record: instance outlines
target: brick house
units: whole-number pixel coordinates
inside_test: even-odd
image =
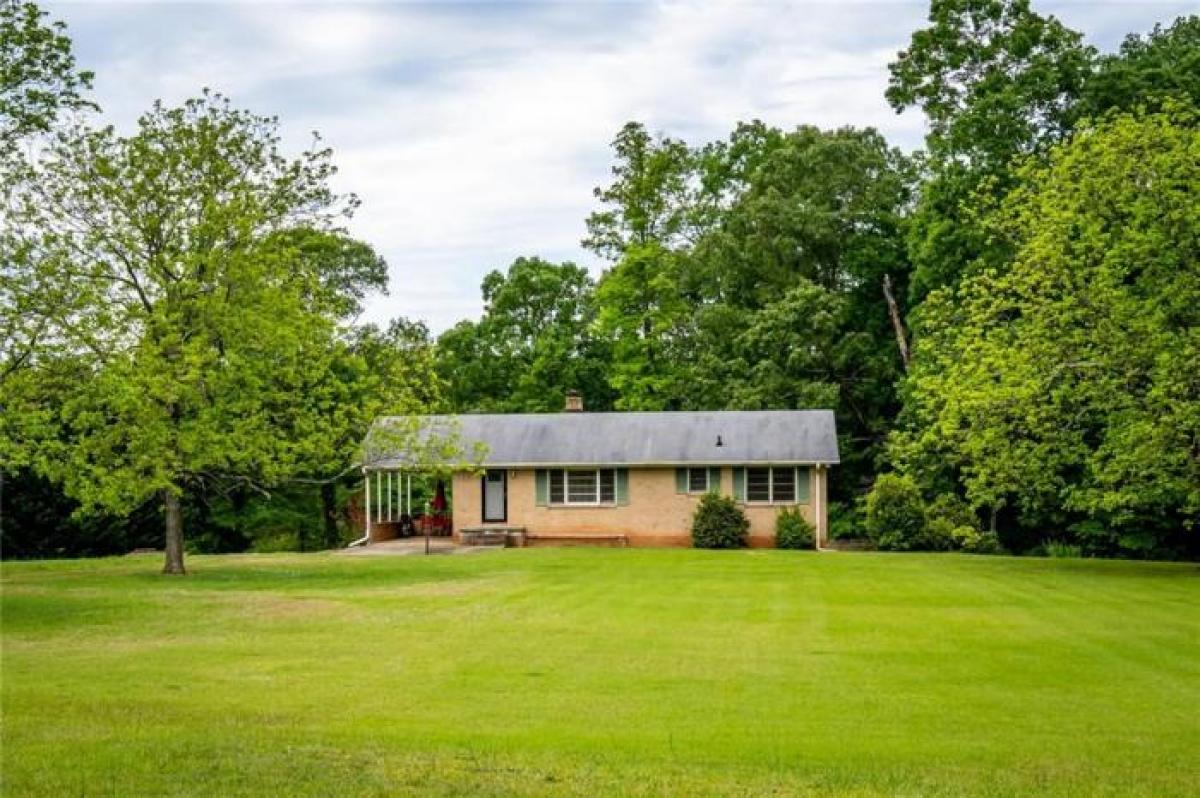
[[[553,414],[468,414],[452,417],[425,417],[434,425],[453,424],[464,447],[476,446],[484,454],[476,469],[457,471],[451,479],[449,519],[455,539],[463,542],[502,541],[514,546],[574,543],[643,546],[689,546],[691,519],[700,497],[710,490],[734,497],[750,520],[750,546],[773,546],[775,516],[782,507],[798,507],[816,529],[818,547],[827,540],[827,484],[829,467],[839,462],[834,416],[830,410],[582,413],[577,397],[568,397],[568,412]],[[367,541],[396,536],[396,508],[405,509],[402,495],[393,504],[391,494],[407,472],[421,469],[399,452],[384,452],[364,469],[369,492]],[[386,517],[380,504],[387,498]]]

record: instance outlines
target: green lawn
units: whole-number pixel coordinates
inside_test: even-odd
[[[600,549],[596,550],[511,550],[467,556],[372,558],[324,554],[193,557],[187,578],[162,578],[157,557],[2,565],[3,794],[12,796],[521,794],[1194,795],[1200,778],[1200,572],[1196,565],[954,556]]]

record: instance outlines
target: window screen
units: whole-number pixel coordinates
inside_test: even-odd
[[[708,472],[707,468],[688,468],[688,492],[693,493],[703,493],[708,491]]]
[[[751,502],[767,502],[771,501],[770,490],[770,468],[747,468],[746,499]]]
[[[567,502],[576,503],[597,502],[597,471],[567,471]]]
[[[795,468],[789,467],[785,468],[772,468],[772,502],[795,502]]]

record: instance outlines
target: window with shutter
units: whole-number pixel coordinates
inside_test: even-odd
[[[745,501],[751,503],[794,504],[797,500],[797,469],[793,467],[758,467],[746,469],[745,486]],[[808,485],[804,485],[805,492]]]
[[[562,506],[595,505],[617,503],[618,497],[616,469],[555,469],[548,471],[548,504]]]

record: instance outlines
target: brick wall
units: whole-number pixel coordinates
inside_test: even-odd
[[[626,535],[631,546],[689,546],[691,520],[700,495],[676,493],[675,468],[629,468],[629,501],[627,505],[591,507],[537,506],[534,469],[508,470],[507,526],[523,526],[532,535]],[[483,526],[481,477],[460,473],[453,480],[454,529]],[[773,546],[774,520],[780,506],[744,505],[744,509],[750,521],[750,545],[755,546]],[[799,505],[808,521],[813,522],[813,501],[824,486],[813,478],[810,504]],[[721,470],[721,493],[732,494],[732,469],[724,466]]]

